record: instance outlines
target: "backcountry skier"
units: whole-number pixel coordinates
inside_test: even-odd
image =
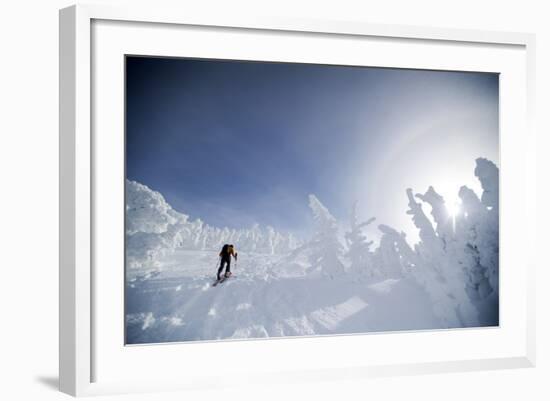
[[[225,267],[225,273],[224,275],[227,279],[231,274],[230,268],[231,262],[231,255],[237,260],[237,253],[233,244],[224,244],[221,251],[219,254],[220,258],[220,266],[217,273],[217,280],[220,281],[220,275]]]

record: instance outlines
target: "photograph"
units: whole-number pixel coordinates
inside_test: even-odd
[[[125,55],[125,200],[125,223],[124,298],[125,345],[367,334],[385,332],[499,327],[499,73],[432,70],[251,60],[234,60]]]

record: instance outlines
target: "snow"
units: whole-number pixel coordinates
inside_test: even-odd
[[[337,329],[341,322],[361,311],[363,309],[369,305],[359,297],[355,296],[339,304],[322,308],[311,313],[311,318],[315,321],[323,326],[327,329],[333,331]]]
[[[386,294],[390,293],[394,285],[398,283],[400,281],[397,279],[389,279],[369,285],[370,289],[381,294]]]
[[[143,343],[177,341],[255,338],[328,334],[343,334],[370,331],[399,330],[404,323],[408,329],[425,329],[438,327],[438,321],[432,312],[429,298],[415,282],[407,279],[385,281],[369,287],[346,276],[332,279],[328,276],[288,275],[284,272],[284,258],[269,256],[272,273],[267,275],[265,270],[256,266],[255,261],[267,262],[264,254],[244,254],[235,268],[236,276],[213,288],[217,252],[179,250],[170,258],[165,259],[164,269],[152,279],[138,281],[136,286],[127,290],[127,342],[132,343]],[[402,304],[403,300],[392,299],[392,290],[406,298],[406,306]],[[136,270],[129,270],[130,277],[139,274]],[[407,311],[407,317],[403,318],[404,307]]]
[[[236,230],[209,226],[173,209],[160,194],[137,182],[127,181],[127,275],[126,307],[127,343],[133,344],[200,340],[204,341],[232,339],[344,334],[386,331],[473,327],[498,325],[498,237],[498,168],[487,159],[477,159],[474,172],[484,189],[480,198],[467,186],[459,190],[460,207],[451,216],[442,196],[432,186],[419,195],[407,189],[408,212],[419,232],[420,243],[409,245],[404,233],[384,224],[377,225],[382,237],[376,249],[362,230],[374,222],[374,217],[362,222],[357,217],[357,203],[351,210],[348,230],[340,233],[342,225],[315,194],[308,197],[315,226],[312,238],[299,240],[290,233],[281,233],[270,227],[255,226]],[[219,261],[218,253],[223,243],[234,243],[239,253],[239,260],[232,264],[233,277],[216,287],[212,286]],[[430,209],[431,219],[423,212],[426,205]]]
[[[236,310],[238,311],[243,310],[247,310],[251,308],[253,306],[249,303],[241,303],[237,305]]]
[[[288,252],[299,246],[299,241],[290,233],[281,233],[269,226],[264,228],[255,225],[247,229],[235,230],[213,227],[205,224],[199,219],[190,221],[188,216],[174,210],[165,200],[161,194],[135,181],[126,180],[126,251],[127,267],[131,269],[156,268],[160,267],[159,259],[174,252],[178,248],[197,250],[218,250],[226,243],[234,243],[239,250],[271,254]]]

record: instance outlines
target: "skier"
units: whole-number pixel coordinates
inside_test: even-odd
[[[231,245],[225,244],[222,249],[219,255],[221,259],[220,266],[217,273],[217,280],[220,281],[220,275],[223,270],[225,265],[226,268],[224,276],[226,278],[231,275],[230,267],[231,261],[231,255],[237,260],[237,253],[234,247],[234,245],[230,244]]]

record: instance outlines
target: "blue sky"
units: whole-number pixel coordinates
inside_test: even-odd
[[[430,183],[450,197],[463,184],[476,187],[473,171],[475,158],[483,155],[498,163],[498,74],[466,73],[297,64],[158,58],[127,57],[127,177],[160,192],[175,209],[214,226],[248,227],[255,223],[298,232],[307,231],[311,223],[307,202],[307,194],[314,193],[338,219],[346,220],[353,200],[359,200],[361,217],[377,216],[378,221],[408,230],[405,189],[411,186],[417,192],[424,192]]]

